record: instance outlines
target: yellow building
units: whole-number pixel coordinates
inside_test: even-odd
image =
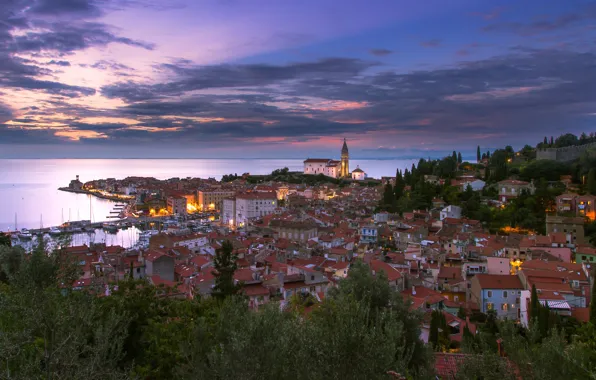
[[[204,191],[198,191],[198,206],[199,210],[203,211],[214,210],[221,210],[222,206],[223,199],[234,196],[236,191],[224,190],[208,190]]]

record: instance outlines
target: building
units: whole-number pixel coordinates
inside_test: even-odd
[[[579,216],[587,217],[591,220],[596,220],[596,196],[588,195],[582,195],[566,193],[556,197],[557,212],[561,213],[572,214]]]
[[[352,175],[351,176],[353,180],[365,180],[366,178],[367,177],[365,172],[357,166],[357,168],[352,171]]]
[[[266,193],[255,192],[251,193],[240,194],[236,196],[235,203],[235,216],[233,224],[239,226],[243,226],[248,220],[273,214],[277,206],[277,194],[274,192]]]
[[[472,301],[479,305],[480,311],[485,313],[491,310],[495,310],[498,317],[516,320],[520,318],[520,300],[521,292],[524,288],[518,276],[512,275],[501,275],[477,274],[472,278],[470,296]]]
[[[378,240],[378,227],[374,225],[369,225],[360,228],[360,242],[363,243],[376,243]]]
[[[236,197],[231,197],[229,198],[225,198],[222,202],[221,220],[222,224],[227,225],[235,225],[236,205]]]
[[[198,209],[202,211],[213,210],[222,210],[222,204],[224,199],[231,197],[235,195],[235,191],[225,190],[221,190],[210,190],[198,191],[197,197]]]
[[[151,236],[149,243],[149,247],[153,249],[170,249],[178,247],[185,247],[192,251],[198,251],[200,247],[202,247],[208,244],[207,236],[203,234],[193,234],[181,235],[164,233],[161,233]]]
[[[145,257],[146,273],[148,277],[154,276],[158,276],[164,280],[170,281],[174,281],[174,272],[175,262],[174,258],[163,253],[158,251],[152,251],[150,250]]]
[[[525,190],[533,194],[535,190],[534,183],[517,180],[507,179],[509,180],[504,180],[497,183],[499,191],[498,197],[501,202],[506,202],[511,199],[516,198]]]
[[[318,158],[309,158],[304,161],[304,167],[303,174],[317,175],[322,174],[329,177],[336,178],[351,178],[352,176],[349,170],[349,152],[345,138],[341,152],[341,161],[325,158],[322,159]]]
[[[349,153],[345,137],[344,140],[341,152],[341,166],[340,177],[345,178],[346,178],[350,177],[349,164]]]
[[[76,175],[76,179],[75,180],[71,180],[69,184],[69,189],[77,191],[81,190],[83,186],[83,184],[79,179],[79,175]]]
[[[167,199],[167,209],[168,213],[175,215],[187,215],[187,198],[182,196],[168,196]]]
[[[584,217],[568,217],[551,215],[547,215],[546,220],[546,231],[548,235],[560,232],[565,233],[566,243],[573,246],[584,243]]]
[[[440,220],[443,220],[447,218],[459,219],[461,218],[462,208],[458,206],[453,205],[449,205],[441,210],[440,215]]]
[[[585,263],[589,264],[593,264],[596,263],[596,249],[595,249],[591,247],[587,247],[583,246],[585,247],[578,247],[575,254],[575,262],[579,264]]]
[[[304,221],[295,221],[273,220],[269,223],[269,227],[275,231],[278,238],[281,238],[306,242],[307,241],[318,236],[318,231],[317,226],[314,222]]]

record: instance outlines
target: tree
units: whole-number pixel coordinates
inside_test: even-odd
[[[452,160],[457,163],[458,161],[458,156],[456,151],[453,151],[452,154]]]
[[[596,195],[596,170],[593,168],[589,170],[588,175],[587,184],[588,192],[593,195]]]
[[[435,349],[437,347],[439,339],[439,323],[440,323],[436,309],[431,312],[431,319],[429,331],[429,336],[428,341],[431,346]]]
[[[10,247],[12,245],[11,240],[9,235],[7,235],[2,232],[0,232],[0,246],[6,246]]]
[[[548,145],[548,140],[546,136],[545,135],[543,143],[545,147],[546,146]]]
[[[592,275],[593,282],[590,305],[590,323],[592,323],[595,327],[596,325],[596,268],[593,272],[593,277]]]
[[[239,293],[240,285],[235,284],[233,276],[237,268],[236,260],[237,258],[233,251],[233,245],[229,240],[223,241],[223,243],[221,248],[217,250],[213,263],[214,271],[212,272],[215,277],[215,285],[212,292],[213,296],[221,300]]]
[[[466,311],[463,306],[460,306],[457,313],[457,317],[464,320],[466,319],[467,315]],[[467,325],[466,326],[467,328]]]
[[[480,147],[478,144],[477,149],[476,155],[477,159],[477,162],[480,162],[481,160],[481,154]]]
[[[390,183],[386,183],[384,190],[383,199],[383,205],[386,207],[391,206],[395,197],[394,192],[393,194],[393,189]]]
[[[463,161],[462,156],[460,151],[459,153],[458,151],[457,160],[457,161],[460,165]]]
[[[539,309],[540,305],[539,302],[536,288],[534,284],[532,286],[530,308],[529,312],[530,322],[535,321],[537,320],[540,314],[540,310]]]

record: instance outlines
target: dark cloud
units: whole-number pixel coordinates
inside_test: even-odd
[[[61,16],[66,15],[71,16],[80,15],[87,17],[97,17],[103,14],[102,10],[101,10],[99,1],[89,0],[39,0],[32,2],[32,6],[26,12],[41,15]]]
[[[0,125],[11,119],[13,115],[11,108],[1,102],[0,103]]]
[[[513,33],[522,36],[532,36],[544,33],[567,29],[574,26],[579,25],[588,21],[596,19],[596,4],[592,3],[579,8],[576,13],[568,13],[553,17],[526,23],[520,22],[506,22],[490,24],[484,27],[482,31],[489,32],[504,32]]]
[[[48,24],[50,31],[36,32],[29,32],[25,34],[14,38],[14,48],[21,52],[53,51],[58,53],[65,54],[95,46],[103,46],[113,43],[118,43],[150,50],[154,48],[153,44],[117,36],[110,32],[105,24],[90,22],[82,22],[75,24],[67,25],[57,22]]]
[[[337,58],[329,58],[314,62],[297,63],[276,66],[263,64],[235,65],[226,64],[194,67],[189,67],[172,64],[166,64],[161,67],[170,71],[176,75],[178,80],[171,82],[153,85],[141,85],[131,82],[126,82],[103,87],[101,91],[104,96],[111,98],[121,98],[131,101],[147,100],[164,96],[177,96],[186,92],[205,89],[264,86],[289,80],[302,79],[314,79],[318,78],[333,79],[349,78],[359,74],[375,64],[357,59]]]
[[[373,49],[369,50],[369,53],[375,56],[376,56],[380,57],[389,55],[393,53],[393,51],[387,49],[381,48],[376,48],[378,49]]]
[[[133,70],[132,68],[126,65],[117,62],[106,60],[101,60],[89,66],[93,68],[104,70],[125,70],[123,71]],[[81,66],[85,67],[88,65],[82,65]]]
[[[54,58],[59,57],[92,47],[105,46],[111,43],[118,43],[146,49],[153,49],[153,45],[142,41],[138,41],[116,35],[103,23],[87,21],[102,14],[100,7],[109,1],[81,0],[3,0],[0,9],[0,87],[31,90],[69,97],[93,95],[96,91],[90,88],[68,85],[50,80],[46,77],[39,79],[43,75],[51,75],[55,73],[43,65],[70,66],[68,61]],[[44,64],[18,57],[17,53],[28,53],[38,58],[42,57],[53,58]]]
[[[70,62],[66,61],[58,60],[59,61],[53,60],[50,61],[45,64],[52,65],[62,66],[64,67],[71,66]]]
[[[420,44],[421,46],[426,47],[432,48],[435,47],[439,47],[441,44],[441,40],[437,39],[430,39],[432,40],[422,41]]]

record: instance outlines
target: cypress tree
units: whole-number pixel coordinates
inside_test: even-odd
[[[594,269],[592,279],[593,279],[593,283],[591,295],[590,308],[590,321],[595,327],[596,325],[596,269]]]
[[[481,160],[481,156],[480,147],[478,144],[477,149],[477,162],[480,162]]]
[[[546,136],[545,135],[543,143],[545,146],[548,145],[548,140]]]
[[[458,161],[458,159],[457,152],[455,151],[452,152],[452,157],[453,161],[457,163]]]
[[[552,135],[550,138],[550,145],[551,147],[554,146],[554,139]]]
[[[433,310],[431,314],[431,319],[429,335],[429,345],[430,343],[433,348],[436,348],[438,343],[439,337],[438,331],[439,327],[439,323],[437,311]]]
[[[540,307],[536,289],[535,285],[532,285],[531,298],[530,306],[529,315],[530,322],[539,317],[539,307]]]
[[[457,160],[457,161],[460,165],[463,161],[462,156],[460,151],[459,153],[458,151]]]
[[[391,205],[394,198],[393,189],[390,183],[386,183],[388,184],[385,186],[383,198],[383,205],[387,206]]]
[[[596,195],[596,170],[593,168],[589,170],[587,183],[588,191],[591,195]]]
[[[129,272],[129,276],[131,280],[134,278],[133,266],[133,262],[131,260]]]
[[[487,157],[486,155],[487,159],[490,159],[491,156],[490,151],[487,151]]]
[[[233,254],[233,244],[228,240],[222,243],[222,247],[217,251],[213,261],[214,271],[212,272],[215,277],[215,285],[211,294],[218,299],[222,300],[238,293],[239,287],[234,281],[234,273],[237,268],[236,260],[237,256]]]

